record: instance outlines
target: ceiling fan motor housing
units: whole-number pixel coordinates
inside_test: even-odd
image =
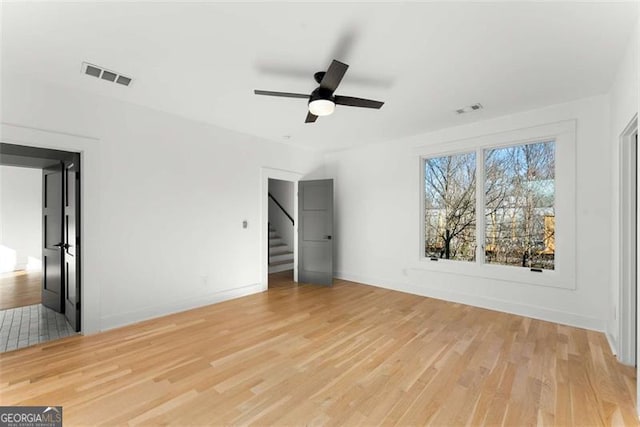
[[[314,73],[314,78],[317,83],[320,84],[326,73],[327,72],[321,71]]]
[[[335,103],[335,100],[332,92],[328,90],[318,87],[311,94],[309,99],[309,103],[319,99],[331,101]]]

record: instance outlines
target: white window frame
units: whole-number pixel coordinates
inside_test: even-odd
[[[416,148],[419,167],[419,226],[418,241],[420,269],[476,277],[480,277],[504,281],[569,289],[576,289],[576,154],[576,120],[555,123],[424,146]],[[484,192],[484,158],[485,150],[554,140],[555,144],[555,160],[556,164],[555,185],[555,245],[554,270],[543,270],[539,272],[524,267],[485,263],[484,245],[485,239]],[[425,160],[431,158],[466,153],[476,151],[476,261],[470,261],[439,259],[435,261],[425,255],[424,245],[425,227],[424,217],[425,205],[424,200]]]

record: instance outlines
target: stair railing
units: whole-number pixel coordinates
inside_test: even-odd
[[[276,205],[287,217],[291,222],[293,226],[294,224],[294,220],[293,218],[270,192],[268,192],[268,196]],[[268,256],[268,265],[270,265],[270,246],[269,242],[270,238],[270,222],[268,222],[268,233],[267,240],[268,248],[267,252]]]
[[[287,217],[291,222],[293,226],[294,224],[295,226],[293,217],[291,216],[270,192],[269,191],[268,195],[270,199],[274,201],[274,202]]]

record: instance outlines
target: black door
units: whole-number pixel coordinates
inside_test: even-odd
[[[80,190],[79,185],[80,181],[78,161],[65,163],[65,170],[63,182],[64,188],[64,231],[63,254],[62,252],[64,271],[63,269],[64,287],[64,310],[65,316],[71,325],[76,331],[80,331],[80,288],[79,269],[80,265],[79,258],[80,254],[79,247],[79,218],[79,198]]]
[[[64,166],[62,162],[57,165],[43,169],[43,269],[42,292],[42,304],[59,313],[64,312],[64,290],[63,285],[64,281],[63,268],[64,225],[63,220],[64,211],[63,202]]]

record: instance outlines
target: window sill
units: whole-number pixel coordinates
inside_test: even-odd
[[[571,290],[576,290],[575,279],[575,275],[568,271],[550,270],[543,270],[542,272],[532,271],[528,268],[491,264],[482,264],[474,262],[439,259],[433,262],[430,258],[420,257],[419,264],[415,269],[419,270],[479,278],[518,283],[529,285],[549,287]]]

